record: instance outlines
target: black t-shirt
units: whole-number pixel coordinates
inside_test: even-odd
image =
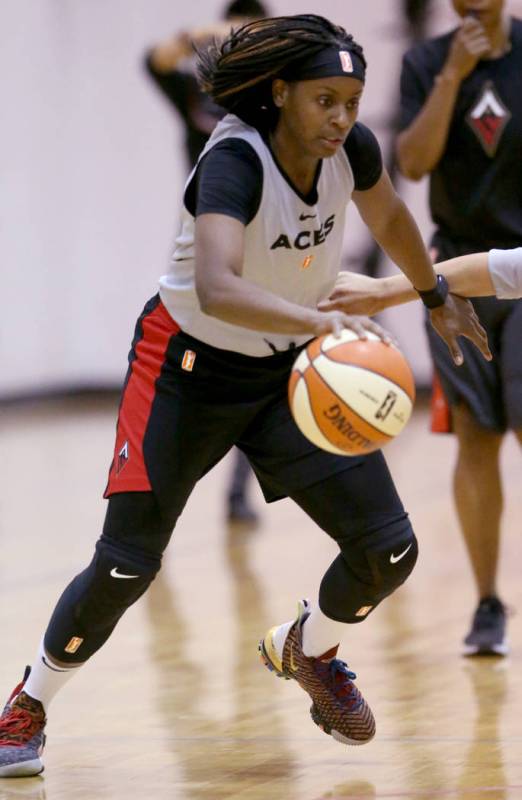
[[[458,244],[462,253],[493,247],[508,248],[519,246],[522,238],[522,20],[512,19],[511,51],[499,59],[481,60],[473,71],[461,84],[456,103],[444,154],[430,176],[430,207],[433,219],[438,228],[433,242],[449,239]],[[415,46],[404,57],[401,78],[401,129],[408,127],[421,109],[433,87],[434,79],[444,65],[454,31]]]
[[[220,213],[234,217],[246,225],[254,218],[259,207],[262,192],[263,170],[259,157],[251,145],[241,138],[230,138],[218,142],[203,158],[185,193],[185,207],[194,216],[204,213]],[[364,191],[375,185],[382,173],[383,166],[380,148],[376,138],[370,129],[358,122],[354,126],[344,144],[353,173],[355,190]],[[316,186],[320,173],[321,161],[317,170],[315,183],[309,195],[303,200],[312,206],[317,202]],[[280,168],[288,183],[292,184]]]
[[[177,110],[181,116],[185,126],[185,136],[187,153],[191,167],[194,166],[214,127],[226,112],[223,108],[215,104],[208,95],[201,91],[194,74],[189,71],[173,70],[163,73],[156,70],[151,59],[151,52],[146,54],[144,65],[146,70],[155,83]]]

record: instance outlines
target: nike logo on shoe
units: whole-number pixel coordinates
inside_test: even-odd
[[[390,556],[390,563],[394,564],[401,560],[407,553],[410,549],[412,547],[412,543],[410,543],[406,549],[403,552],[396,556],[392,553]]]
[[[140,577],[139,575],[130,575],[118,572],[118,569],[119,568],[115,567],[110,571],[110,575],[115,578],[124,579],[134,579]]]

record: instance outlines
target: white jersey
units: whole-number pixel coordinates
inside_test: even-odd
[[[496,296],[500,299],[514,299],[522,297],[522,247],[507,250],[493,249],[489,251],[488,260],[488,265],[493,285],[495,289]]]
[[[228,113],[216,127],[200,157],[221,140],[233,137],[245,140],[257,152],[263,171],[261,199],[256,215],[245,227],[245,251],[242,275],[246,279],[282,298],[308,308],[315,308],[318,302],[328,296],[334,285],[340,266],[346,208],[354,188],[354,176],[347,154],[342,146],[333,157],[323,160],[317,186],[317,203],[309,206],[291,186],[274,160],[269,148],[257,130],[244,123],[234,115]],[[279,334],[254,330],[228,323],[202,312],[195,289],[194,240],[195,218],[183,207],[181,226],[169,272],[160,279],[160,298],[170,314],[184,332],[215,347],[261,357],[301,344],[310,339],[310,334]]]

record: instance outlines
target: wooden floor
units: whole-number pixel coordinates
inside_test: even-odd
[[[420,406],[404,434],[388,448],[389,461],[421,542],[421,558],[408,583],[362,624],[351,629],[341,654],[358,674],[358,684],[376,712],[377,738],[365,747],[346,748],[325,735],[310,722],[308,699],[296,684],[276,680],[258,662],[257,640],[267,627],[292,617],[299,596],[314,597],[321,575],[334,554],[334,546],[288,501],[264,507],[256,486],[251,487],[263,520],[256,531],[232,530],[223,521],[223,491],[231,462],[225,461],[197,487],[170,546],[162,573],[146,596],[130,610],[107,645],[62,692],[51,707],[44,778],[0,781],[0,799],[77,800],[326,800],[376,798],[441,798],[469,800],[505,800],[522,797],[522,630],[520,614],[510,619],[511,657],[504,660],[466,660],[458,651],[475,600],[468,566],[457,530],[449,492],[454,443],[450,437],[435,437],[427,433],[426,412]],[[104,400],[2,411],[0,535],[2,546],[0,585],[0,623],[1,629],[0,692],[7,695],[33,657],[53,604],[69,578],[88,562],[104,515],[101,497],[112,447],[115,403]],[[503,454],[507,502],[500,583],[506,602],[522,609],[521,568],[522,460],[515,442],[508,439]]]

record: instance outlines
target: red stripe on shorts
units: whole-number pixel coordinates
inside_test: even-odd
[[[445,395],[436,371],[433,376],[431,399],[431,431],[435,433],[448,433],[452,432],[451,408]]]
[[[143,335],[134,348],[135,358],[130,367],[130,374],[122,396],[119,412],[113,461],[110,468],[108,483],[103,497],[108,497],[112,494],[130,491],[151,491],[151,486],[147,472],[143,454],[143,442],[155,394],[155,383],[161,372],[170,338],[180,331],[179,327],[160,302],[153,311],[144,317],[141,322]]]

